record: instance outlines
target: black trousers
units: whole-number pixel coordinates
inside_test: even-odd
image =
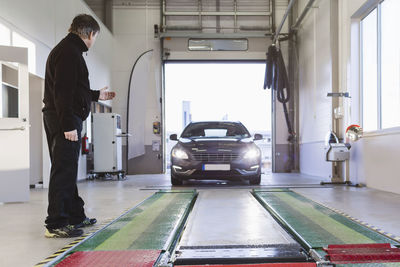
[[[74,116],[76,123],[76,127],[78,134],[78,141],[74,142],[66,139],[60,125],[59,120],[55,111],[44,111],[43,114],[44,125],[46,133],[51,161],[50,181],[48,195],[48,215],[45,221],[47,229],[59,228],[71,224],[77,224],[83,221],[86,217],[84,210],[84,202],[78,193],[77,184],[77,177],[78,163],[81,145],[81,139],[82,121],[79,117]]]

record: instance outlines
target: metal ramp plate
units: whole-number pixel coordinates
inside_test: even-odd
[[[181,247],[176,251],[174,265],[192,264],[217,264],[250,263],[263,263],[296,262],[306,262],[307,258],[298,244],[279,244],[275,245],[241,246],[214,246],[192,247]]]

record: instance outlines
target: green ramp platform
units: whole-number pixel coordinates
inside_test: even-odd
[[[91,254],[97,251],[102,252],[108,251],[109,254],[126,251],[156,251],[165,252],[172,248],[193,206],[198,193],[194,190],[179,191],[177,190],[165,191],[163,190],[156,193],[102,229],[78,244],[60,258],[56,259],[55,263],[46,266],[55,266],[58,262],[62,267],[62,260],[68,260],[68,257],[76,252],[83,253],[87,252]]]
[[[285,228],[307,249],[314,249],[318,251],[322,248],[332,244],[356,244],[379,243],[389,243],[398,247],[400,243],[368,228],[333,211],[290,190],[285,189],[273,191],[253,190],[252,194],[281,224]]]

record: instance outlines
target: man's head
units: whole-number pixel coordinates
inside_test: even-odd
[[[73,20],[68,32],[72,33],[77,34],[85,43],[88,48],[89,48],[93,45],[96,40],[97,35],[100,31],[100,27],[96,20],[91,16],[86,14],[81,14],[76,16]]]

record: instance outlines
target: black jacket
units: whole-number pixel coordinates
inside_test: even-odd
[[[45,84],[45,91],[43,101],[45,105],[42,111],[56,111],[58,117],[60,121],[62,129],[65,132],[76,129],[76,120],[73,115],[80,117],[83,121],[89,116],[91,101],[98,101],[99,95],[99,91],[91,91],[88,77],[89,73],[84,59],[82,53],[88,51],[87,46],[78,35],[70,33],[56,45],[50,53],[46,63]]]

